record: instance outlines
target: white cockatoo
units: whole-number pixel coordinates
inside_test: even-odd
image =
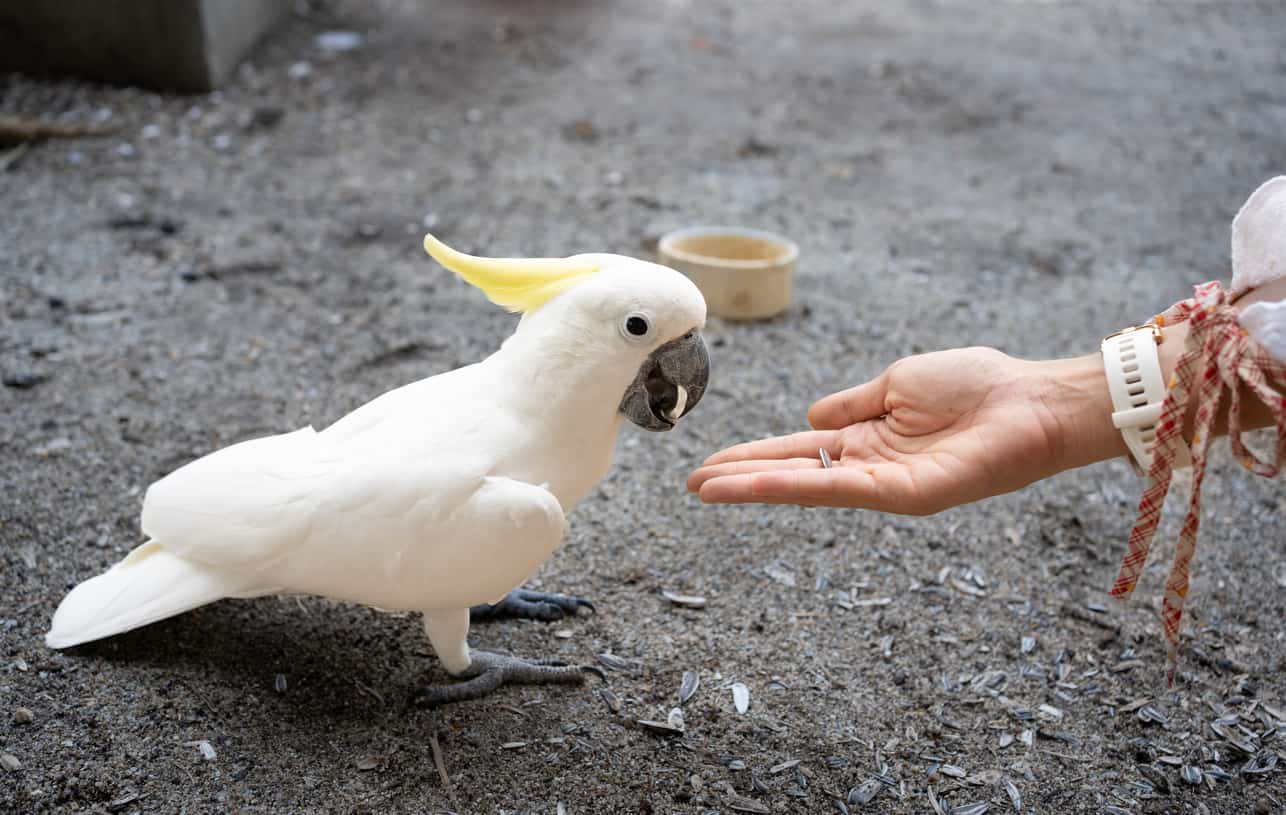
[[[60,649],[134,629],[223,598],[246,598],[276,594],[315,594],[385,609],[422,612],[425,631],[447,673],[467,681],[423,691],[430,703],[476,698],[507,682],[579,682],[583,669],[469,650],[466,639],[472,613],[504,611],[546,619],[588,604],[578,598],[514,591],[563,543],[567,515],[609,472],[618,431],[626,419],[650,431],[668,430],[699,402],[708,381],[708,354],[700,332],[706,317],[705,301],[691,280],[666,267],[614,254],[584,254],[562,259],[485,259],[458,253],[428,234],[424,247],[437,261],[478,288],[493,302],[523,315],[514,333],[487,359],[386,392],[318,433],[312,428],[237,443],[193,461],[151,485],[144,498],[140,527],[148,540],[107,571],[76,586],[58,606],[45,640]]]

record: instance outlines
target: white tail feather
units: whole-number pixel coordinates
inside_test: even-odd
[[[77,585],[62,601],[55,613],[45,640],[50,648],[65,648],[128,631],[184,612],[225,597],[248,595],[243,578],[237,578],[207,565],[192,562],[170,552],[154,541],[135,548],[126,558],[106,572]]]

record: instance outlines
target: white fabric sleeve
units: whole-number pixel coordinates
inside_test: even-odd
[[[1233,220],[1231,242],[1232,273],[1231,290],[1237,292],[1260,286],[1272,280],[1286,276],[1286,176],[1278,176],[1262,184],[1247,200]]]
[[[1269,354],[1279,361],[1286,362],[1286,300],[1275,302],[1263,302],[1255,303],[1245,308],[1239,317],[1239,322],[1249,333],[1253,339],[1267,350]]]
[[[1232,222],[1232,273],[1231,288],[1233,292],[1242,292],[1286,276],[1286,176],[1278,176],[1264,183],[1249,197]],[[1242,312],[1238,322],[1276,359],[1286,361],[1286,300],[1252,304]]]

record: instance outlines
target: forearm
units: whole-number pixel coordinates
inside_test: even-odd
[[[1032,363],[1045,381],[1043,400],[1053,419],[1053,444],[1060,471],[1126,455],[1128,451],[1120,432],[1114,426],[1111,419],[1113,409],[1101,355],[1094,353],[1077,358]],[[1163,328],[1158,353],[1164,381],[1168,382],[1183,351],[1188,332],[1186,322]],[[1241,387],[1242,428],[1253,429],[1268,426],[1272,421],[1272,415],[1267,406],[1249,389]],[[1238,300],[1234,307],[1242,309],[1254,302],[1286,299],[1286,277],[1254,290]],[[1190,402],[1185,422],[1184,437],[1190,440],[1196,409],[1196,404]],[[1216,433],[1222,435],[1227,431],[1226,405],[1216,426]]]

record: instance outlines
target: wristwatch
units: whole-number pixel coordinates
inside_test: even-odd
[[[1167,389],[1161,370],[1157,348],[1162,341],[1161,329],[1155,323],[1123,329],[1104,338],[1100,346],[1113,407],[1112,422],[1121,432],[1137,472],[1147,473],[1151,467],[1156,440],[1156,431]],[[1181,439],[1172,467],[1176,469],[1189,466],[1191,462],[1186,441]]]

